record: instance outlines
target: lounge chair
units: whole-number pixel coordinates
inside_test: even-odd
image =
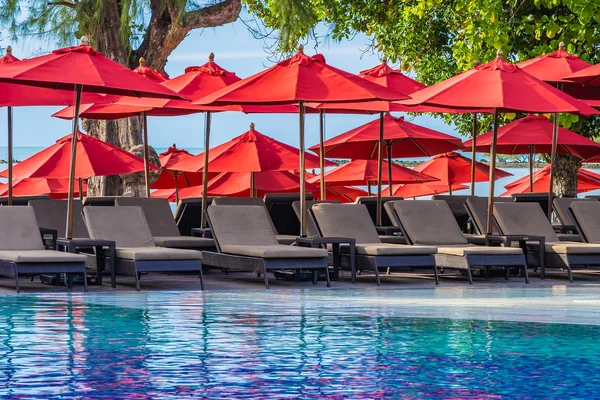
[[[34,199],[29,201],[29,205],[34,209],[38,225],[42,228],[52,229],[58,232],[59,237],[64,237],[67,215],[67,200]],[[82,215],[83,207],[81,200],[74,200],[73,221],[73,238],[82,239],[86,239],[90,237]]]
[[[561,225],[561,233],[558,234],[560,241],[570,241],[581,242],[582,240],[577,230],[570,211],[569,209],[574,202],[590,201],[597,202],[595,199],[581,198],[555,198],[553,201],[553,208],[556,216]]]
[[[320,233],[314,217],[311,212],[312,206],[318,204],[341,204],[341,201],[337,200],[311,200],[306,202],[307,211],[306,216],[306,220],[307,224],[306,229],[307,233],[307,237],[319,237]],[[295,201],[292,203],[292,207],[299,221],[300,217],[300,201]]]
[[[567,269],[570,283],[573,281],[572,272],[572,266],[577,265],[583,266],[600,264],[600,245],[575,242],[560,241],[558,237],[540,206],[535,203],[513,203],[499,203],[494,205],[494,218],[500,230],[503,235],[532,235],[545,237],[545,265],[540,263],[539,244],[528,244],[527,260],[528,264],[541,267],[541,277],[545,278],[545,269],[550,268]],[[592,202],[585,202],[576,204],[591,204]]]
[[[373,224],[366,206],[362,204],[317,204],[310,208],[322,237],[348,237],[356,240],[355,251],[356,269],[374,271],[378,287],[380,283],[379,269],[384,268],[391,268],[430,269],[434,272],[435,284],[439,283],[437,269],[435,265],[434,255],[436,251],[435,247],[429,246],[416,246],[382,243]],[[341,266],[347,268],[350,264],[349,246],[341,247],[342,253]],[[352,283],[356,281],[356,271],[352,270]]]
[[[90,197],[84,197],[83,201],[83,205],[84,207],[91,206],[107,206],[111,207],[115,205],[115,201],[121,196],[92,196]]]
[[[13,196],[12,201],[12,205],[15,206],[27,206],[31,200],[50,199],[50,195],[40,195],[38,196]],[[0,200],[0,205],[4,206],[9,204],[8,203],[8,198],[6,197],[1,197]]]
[[[600,202],[594,199],[590,199],[589,201],[585,201],[587,199],[579,199],[583,201],[571,202],[569,213],[570,211],[571,221],[574,223],[581,235],[582,240],[587,243],[600,244]],[[598,260],[598,264],[600,264],[600,260]]]
[[[505,271],[505,279],[509,279],[509,270],[516,267],[522,270],[528,284],[527,269],[523,252],[520,248],[480,246],[470,244],[464,236],[447,203],[440,200],[413,200],[413,201],[394,202],[394,209],[398,217],[405,235],[410,242],[417,245],[437,246],[436,262],[437,268],[465,270],[470,283],[472,283],[472,269],[478,268],[487,270],[496,267],[503,267]]]
[[[378,226],[378,232],[386,234],[389,234],[396,231],[393,226],[387,215],[383,209],[386,202],[391,201],[399,201],[404,199],[403,197],[395,196],[382,196],[381,201],[382,205],[381,226]],[[377,226],[376,218],[377,210],[377,198],[373,196],[358,196],[355,200],[355,204],[363,204],[366,206],[373,223]],[[384,228],[392,228],[387,230]]]
[[[548,192],[532,192],[528,193],[520,193],[512,194],[511,196],[515,202],[522,203],[529,203],[531,202],[539,204],[545,214],[548,215]],[[555,198],[553,195],[553,199]]]
[[[139,278],[141,273],[154,272],[163,272],[188,271],[199,272],[201,288],[204,289],[201,260],[203,254],[197,250],[176,249],[157,247],[141,207],[122,207],[84,207],[84,216],[90,237],[94,239],[111,240],[116,241],[116,274],[134,275],[136,284],[136,290],[140,290]]]
[[[435,195],[430,199],[435,200],[441,200],[446,201],[452,213],[462,232],[467,233],[471,232],[469,224],[469,216],[465,208],[466,200],[474,196],[464,195]]]
[[[488,197],[481,197],[473,196],[468,198],[464,205],[465,210],[469,216],[470,223],[474,232],[473,234],[464,234],[470,244],[485,245],[488,220]],[[507,202],[515,202],[511,197],[494,197],[494,203]],[[492,225],[492,235],[501,235],[495,223]]]
[[[125,207],[137,206],[141,207],[143,211],[151,231],[155,244],[160,247],[182,249],[206,250],[215,248],[214,239],[208,238],[185,236],[181,235],[174,218],[168,200],[159,198],[122,197],[115,200],[118,207],[127,206]]]
[[[265,286],[269,289],[268,272],[276,270],[313,270],[313,283],[317,283],[319,271],[325,272],[328,288],[330,284],[328,269],[327,250],[284,245],[279,244],[265,207],[244,205],[236,206],[210,205],[207,210],[207,219],[217,246],[217,252],[203,251],[203,259],[205,264],[227,270],[248,271],[264,275]]]
[[[298,236],[300,232],[300,222],[295,213],[293,208],[292,203],[300,200],[300,193],[268,193],[264,195],[263,200],[276,230],[279,234],[293,236]],[[312,201],[314,197],[311,193],[306,193],[306,201]]]
[[[203,211],[202,204],[202,197],[198,198],[190,198],[182,199],[179,201],[175,210],[174,217],[178,228],[181,235],[186,236],[192,236],[192,228],[200,228],[201,222],[201,216]],[[207,204],[209,205],[213,202],[213,197],[207,197]]]
[[[218,197],[213,200],[212,204],[215,205],[256,206],[260,206],[264,208],[268,215],[268,211],[265,204],[263,200],[259,198],[255,198],[233,197]],[[269,221],[276,236],[279,243],[289,245],[294,244],[300,232],[294,235],[288,235],[279,233],[269,215]]]
[[[26,206],[1,206],[0,211],[0,275],[14,277],[17,292],[20,292],[19,275],[57,274],[64,273],[68,276],[68,287],[72,289],[72,274],[79,274],[83,275],[84,290],[87,291],[87,279],[85,267],[86,256],[50,250],[45,250],[33,208]]]

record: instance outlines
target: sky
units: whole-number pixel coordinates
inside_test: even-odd
[[[239,21],[218,28],[192,31],[170,56],[166,68],[167,75],[174,77],[183,73],[186,67],[205,64],[210,52],[215,53],[215,61],[222,67],[244,78],[273,65],[264,49],[264,42],[253,37],[244,24]],[[298,146],[298,116],[294,114],[247,115],[242,113],[227,112],[213,114],[211,130],[211,147],[220,144],[246,132],[253,121],[257,131],[292,145]],[[60,107],[29,107],[14,109],[14,146],[47,147],[71,131],[71,122],[50,117]],[[196,114],[182,117],[149,117],[149,145],[164,149],[174,143],[180,148],[199,148],[203,146],[204,114]],[[380,63],[379,55],[362,52],[369,44],[368,38],[359,34],[351,40],[342,42],[329,42],[320,45],[317,51],[325,56],[328,63],[338,68],[354,73],[373,67]],[[355,115],[326,115],[326,138],[330,138],[373,120],[377,116]],[[13,55],[19,58],[26,58],[39,53],[39,44],[2,41],[0,45],[4,48],[8,45],[13,46]],[[446,133],[456,135],[452,128],[436,118],[424,117],[410,117],[412,122]],[[318,116],[306,115],[306,142],[308,147],[318,143]],[[0,109],[0,146],[6,146],[6,137],[1,133],[6,125],[6,112]],[[305,45],[305,54],[312,55],[315,51],[311,43]],[[53,50],[49,44],[46,51]]]

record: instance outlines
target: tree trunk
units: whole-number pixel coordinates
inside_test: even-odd
[[[578,184],[577,179],[578,171],[581,166],[581,159],[575,156],[558,154],[557,156],[555,168],[555,176],[553,184],[554,194],[560,197],[577,197],[577,186]]]

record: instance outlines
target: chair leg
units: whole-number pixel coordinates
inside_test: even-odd
[[[381,285],[379,273],[379,268],[376,264],[375,269],[375,271],[377,286],[380,286]]]
[[[439,278],[437,266],[434,265],[433,267],[435,282],[436,285],[439,285]]]
[[[203,276],[203,271],[201,266],[199,273],[200,282],[201,290],[205,290]]]
[[[17,268],[15,267],[14,271],[15,277],[16,289],[17,293],[20,293],[20,291],[19,276]]]
[[[390,269],[391,271],[390,267],[387,267],[386,274],[386,275],[390,275]]]
[[[567,266],[567,269],[569,278],[569,282],[572,283],[573,283],[573,279],[571,267],[569,266]]]
[[[529,278],[527,269],[527,265],[525,263],[522,268],[523,273],[525,278],[525,283],[528,284],[529,284]]]
[[[509,268],[508,266],[504,268],[505,276],[505,281],[509,281],[510,277],[510,266]]]
[[[67,279],[68,289],[72,289],[73,287],[73,277],[72,273],[68,273],[67,275]]]
[[[263,264],[264,272],[264,277],[266,289],[269,289],[269,285],[267,271],[266,266],[267,265]]]
[[[327,265],[325,269],[326,275],[326,283],[327,287],[331,287],[331,282],[329,274],[329,269]],[[316,269],[315,272],[317,271]]]
[[[140,277],[140,273],[135,270],[135,274],[136,290],[139,291],[140,291],[140,282],[139,284]]]
[[[83,276],[84,288],[84,292],[88,292],[88,288],[87,275],[85,271],[85,266],[84,269]]]
[[[467,269],[467,274],[469,282],[469,284],[473,284],[472,274],[470,266],[468,266]]]
[[[313,269],[313,277],[312,282],[313,284],[317,284],[318,280],[318,271],[317,269]],[[328,271],[325,272],[328,273]]]

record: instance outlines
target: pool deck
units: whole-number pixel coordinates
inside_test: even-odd
[[[440,286],[435,286],[432,275],[413,273],[393,273],[389,275],[381,274],[381,286],[377,287],[372,272],[357,276],[357,284],[351,284],[349,272],[342,272],[340,280],[332,282],[331,288],[326,287],[325,282],[320,281],[315,286],[310,282],[298,282],[279,280],[270,275],[269,280],[271,290],[307,289],[312,290],[327,290],[348,289],[365,290],[457,288],[514,287],[546,287],[559,285],[576,286],[600,286],[600,270],[574,270],[574,283],[569,283],[566,273],[550,270],[546,272],[546,280],[541,280],[538,273],[530,271],[530,284],[525,284],[524,279],[514,275],[508,282],[503,279],[501,269],[498,274],[487,279],[480,277],[474,277],[474,284],[470,286],[463,276],[450,271],[440,275]],[[232,273],[226,274],[214,268],[204,273],[205,288],[210,291],[221,291],[236,292],[253,290],[265,291],[264,279],[246,272]],[[142,291],[199,291],[199,281],[197,276],[189,274],[173,274],[154,273],[142,276],[140,282]],[[26,277],[20,277],[21,293],[83,293],[83,285],[76,282],[71,290],[64,286],[54,286],[42,283],[36,278],[33,283]],[[135,292],[135,284],[132,276],[117,276],[117,289],[110,288],[110,276],[104,276],[103,286],[89,285],[89,293],[114,292]],[[0,294],[16,294],[14,278],[0,277]]]

